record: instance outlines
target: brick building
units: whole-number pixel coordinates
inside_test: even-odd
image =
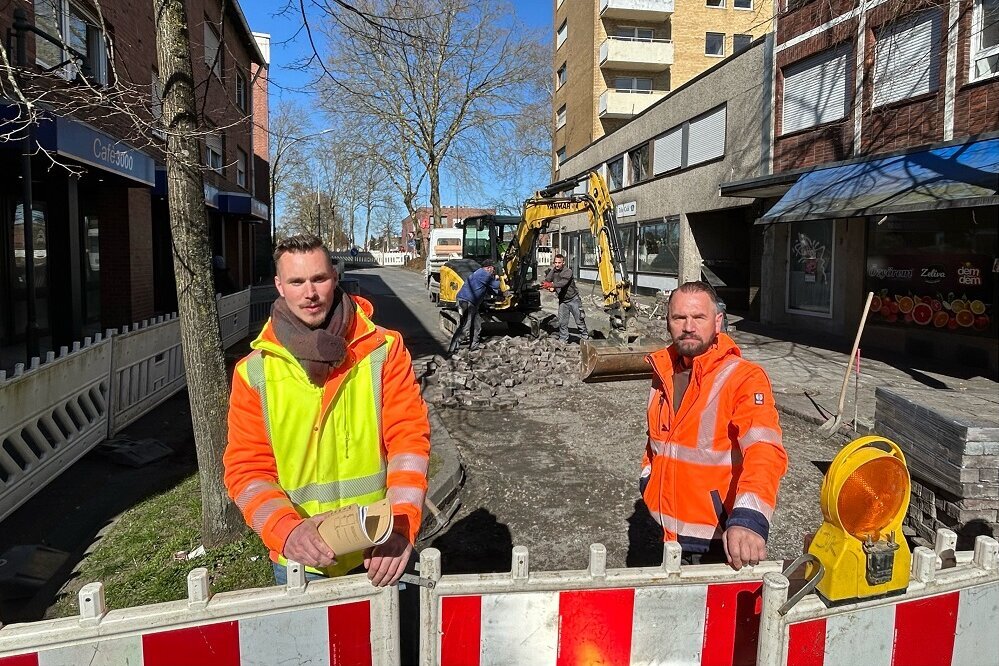
[[[768,225],[762,259],[762,322],[853,339],[868,290],[876,293],[864,344],[902,352],[918,359],[936,358],[997,373],[997,332],[999,261],[999,6],[996,0],[949,0],[937,3],[834,2],[794,2],[777,18],[774,57],[773,169],[770,176],[722,184],[722,195],[758,198],[766,211],[760,221]]]
[[[35,307],[42,352],[60,347],[91,333],[171,311],[176,305],[167,204],[163,132],[154,129],[161,107],[152,6],[113,0],[101,1],[100,14],[84,0],[21,0],[0,13],[0,31],[7,35],[14,22],[14,10],[24,11],[29,24],[55,37],[55,43],[25,31],[25,85],[45,87],[53,104],[40,103],[45,118],[30,128],[34,254]],[[254,123],[266,125],[266,66],[266,60],[237,3],[211,0],[188,0],[187,11],[200,124],[205,132],[200,158],[205,166],[205,200],[214,253],[221,257],[237,287],[254,280],[254,246],[270,242],[253,231],[269,219],[266,183],[266,152],[258,153],[255,145],[263,134]],[[8,134],[9,141],[0,140],[0,158],[10,165],[0,180],[0,346],[11,350],[25,341],[27,301],[24,240],[22,140]],[[15,100],[0,98],[0,125],[10,128],[18,110]],[[50,156],[71,169],[53,166]],[[101,93],[85,92],[85,82]],[[43,81],[37,76],[45,70],[52,71]],[[11,39],[9,57],[17,56]]]
[[[553,98],[554,127],[553,170],[558,175],[561,163],[601,137],[614,131],[677,88],[726,57],[747,47],[754,39],[769,31],[772,8],[771,0],[554,0],[555,38],[553,60],[555,90]]]

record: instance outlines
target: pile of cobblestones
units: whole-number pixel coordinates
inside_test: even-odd
[[[580,353],[578,344],[574,342],[565,343],[552,335],[538,338],[504,336],[488,339],[474,351],[464,347],[449,358],[435,356],[428,366],[425,380],[433,386],[426,393],[436,406],[466,409],[512,409],[524,399],[548,387],[558,387],[570,384],[579,384]]]

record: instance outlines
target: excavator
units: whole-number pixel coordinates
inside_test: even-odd
[[[462,258],[446,261],[440,272],[440,291],[441,323],[444,330],[452,332],[458,323],[457,295],[464,282],[483,260],[492,259],[496,265],[501,291],[500,298],[485,303],[483,315],[486,321],[506,322],[511,325],[527,325],[535,338],[540,332],[541,297],[534,257],[539,236],[547,232],[552,221],[565,216],[584,214],[588,216],[590,230],[596,240],[599,279],[602,292],[602,305],[610,320],[608,339],[583,341],[581,378],[590,381],[620,380],[647,377],[650,372],[644,356],[664,345],[662,340],[648,341],[628,332],[634,311],[631,300],[631,284],[628,278],[613,202],[603,178],[596,171],[587,173],[550,184],[525,201],[522,217],[489,215],[466,218],[464,225]]]

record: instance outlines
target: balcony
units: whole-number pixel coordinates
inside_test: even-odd
[[[627,37],[609,37],[600,45],[600,67],[610,69],[623,69],[647,72],[658,72],[666,70],[674,63],[674,47],[671,40]]]
[[[621,19],[649,22],[661,22],[667,20],[674,13],[674,0],[600,0],[600,18]]]
[[[670,91],[662,90],[645,90],[615,89],[607,89],[600,97],[598,105],[598,116],[603,119],[628,119],[640,113],[667,95]]]

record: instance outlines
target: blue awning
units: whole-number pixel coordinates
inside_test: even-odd
[[[999,138],[818,169],[803,175],[769,212],[759,219],[757,224],[838,218],[981,206],[999,205]]]
[[[253,197],[249,193],[229,192],[221,192],[219,195],[219,207],[222,212],[235,215],[240,215],[261,220],[269,220],[269,207],[264,203]]]

